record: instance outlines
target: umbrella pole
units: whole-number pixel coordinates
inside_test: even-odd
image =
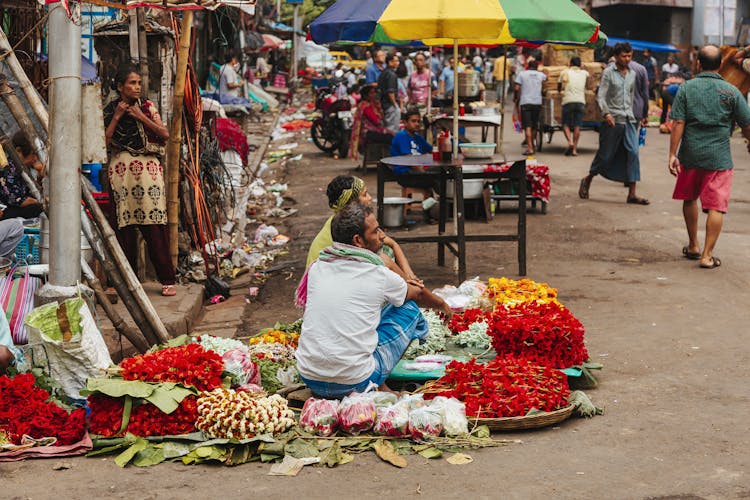
[[[502,151],[502,145],[504,141],[504,123],[506,95],[505,85],[507,77],[508,77],[507,72],[507,46],[503,46],[503,58],[504,62],[503,69],[503,77],[501,85],[501,95],[502,93],[500,104],[501,102],[500,135],[500,143],[497,147],[501,153]]]
[[[452,70],[454,74],[453,101],[453,155],[454,159],[458,159],[458,130],[459,126],[458,105],[458,86],[459,81],[458,74],[458,40],[455,38],[453,50],[454,66]]]
[[[433,77],[431,68],[432,66],[431,62],[432,60],[432,46],[429,46],[429,59],[427,65],[429,77],[428,96],[426,112],[428,119],[431,117],[432,91],[432,77]],[[434,141],[434,137],[432,131],[433,127],[430,125],[427,131],[427,138],[432,144]]]

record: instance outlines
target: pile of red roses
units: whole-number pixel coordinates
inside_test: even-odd
[[[36,386],[36,379],[31,373],[23,373],[11,378],[4,375],[0,377],[0,431],[6,435],[7,439],[15,444],[20,444],[24,434],[37,439],[45,437],[56,437],[58,445],[69,445],[80,441],[85,433],[85,410],[81,408],[68,412],[53,402],[47,400],[51,397],[47,391]]]
[[[199,344],[192,343],[187,345],[178,347],[172,347],[126,359],[121,362],[122,377],[126,380],[138,380],[148,382],[172,382],[194,387],[200,391],[209,391],[221,386],[222,382],[221,376],[224,368],[222,357],[212,350],[207,350]]]
[[[465,403],[467,416],[482,418],[493,418],[523,416],[533,409],[544,411],[553,411],[566,406],[569,392],[566,376],[559,371],[549,367],[540,366],[525,358],[513,356],[500,356],[486,364],[480,364],[473,360],[465,363],[453,361],[447,365],[445,375],[430,385],[430,392],[424,396],[431,398],[437,396],[453,397]]]
[[[183,400],[175,411],[169,414],[163,412],[153,404],[144,402],[133,408],[125,432],[144,437],[158,435],[180,435],[195,431],[195,423],[198,417],[197,408],[197,398],[191,394]],[[91,432],[106,437],[116,436],[121,427],[124,408],[124,399],[97,395],[88,397],[91,411],[89,426]]]
[[[448,324],[449,329],[455,334],[462,332],[467,330],[471,324],[485,320],[485,312],[478,308],[471,308],[459,313],[455,313],[451,318]]]
[[[487,333],[492,339],[492,345],[499,356],[508,354],[522,356],[541,365],[560,369],[581,364],[588,359],[588,353],[584,343],[584,327],[567,308],[555,303],[544,303],[526,302],[507,309],[501,307],[486,316],[489,327]]]

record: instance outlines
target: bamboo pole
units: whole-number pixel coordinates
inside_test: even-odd
[[[138,43],[139,67],[142,80],[142,87],[144,98],[149,99],[149,76],[148,53],[146,26],[146,18],[145,9],[139,6],[136,10],[137,14],[138,30]]]
[[[141,353],[145,353],[149,348],[149,343],[140,334],[136,329],[130,327],[124,320],[110,302],[100,282],[96,277],[93,271],[83,257],[81,260],[82,271],[87,285],[93,289],[99,304],[107,315],[117,331],[128,339],[135,348]]]
[[[179,177],[182,135],[182,130],[184,99],[184,93],[193,21],[193,12],[189,10],[183,12],[175,81],[173,105],[173,113],[170,130],[170,136],[167,146],[166,156],[167,160],[167,211],[169,235],[170,256],[175,267],[177,265],[178,249],[179,197]]]
[[[19,87],[24,93],[30,105],[35,112],[45,130],[49,130],[49,120],[45,105],[38,93],[31,83],[21,65],[17,59],[7,38],[4,32],[0,28],[0,48],[4,53],[6,63],[17,80]]]
[[[130,292],[111,255],[103,241],[103,239],[86,215],[82,211],[82,230],[96,256],[101,263],[103,267],[108,280],[116,290],[126,307],[134,321],[141,331],[148,345],[154,345],[159,343],[150,325],[139,306]]]
[[[115,233],[98,205],[95,201],[88,187],[82,182],[81,192],[84,202],[93,217],[95,223],[98,227],[105,245],[122,275],[124,281],[135,302],[144,315],[146,323],[153,329],[155,340],[159,343],[165,343],[170,337],[164,325],[137,278],[116,238]]]
[[[0,96],[19,126],[19,127],[31,144],[35,144],[38,137],[38,135],[31,119],[23,106],[22,102],[10,84],[6,75],[0,72]]]

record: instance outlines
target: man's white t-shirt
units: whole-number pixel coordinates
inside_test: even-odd
[[[662,72],[666,74],[668,76],[675,74],[679,72],[679,67],[676,63],[668,64],[670,63],[665,63],[662,67]]]
[[[219,90],[220,94],[224,94],[236,97],[240,97],[240,87],[229,88],[228,84],[237,84],[241,81],[239,76],[230,63],[226,63],[220,67],[220,81]]]
[[[377,327],[380,321],[382,305],[387,301],[397,307],[404,304],[407,292],[407,284],[401,277],[384,266],[346,260],[336,260],[328,262],[318,260],[309,268],[307,299],[299,345],[295,355],[299,373],[304,377],[312,380],[345,384],[357,384],[370,376],[375,368],[373,355],[378,343]]]
[[[585,103],[585,91],[586,83],[589,73],[584,70],[574,66],[562,71],[560,78],[564,85],[562,101],[562,105],[573,103]]]
[[[546,74],[536,70],[526,70],[518,74],[514,83],[521,86],[519,104],[522,105],[542,105],[542,83],[547,80]]]

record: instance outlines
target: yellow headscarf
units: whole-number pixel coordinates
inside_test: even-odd
[[[353,176],[353,182],[351,188],[345,189],[339,197],[335,204],[331,205],[331,207],[336,213],[343,209],[349,202],[358,198],[362,192],[365,185],[364,181],[360,178]]]

